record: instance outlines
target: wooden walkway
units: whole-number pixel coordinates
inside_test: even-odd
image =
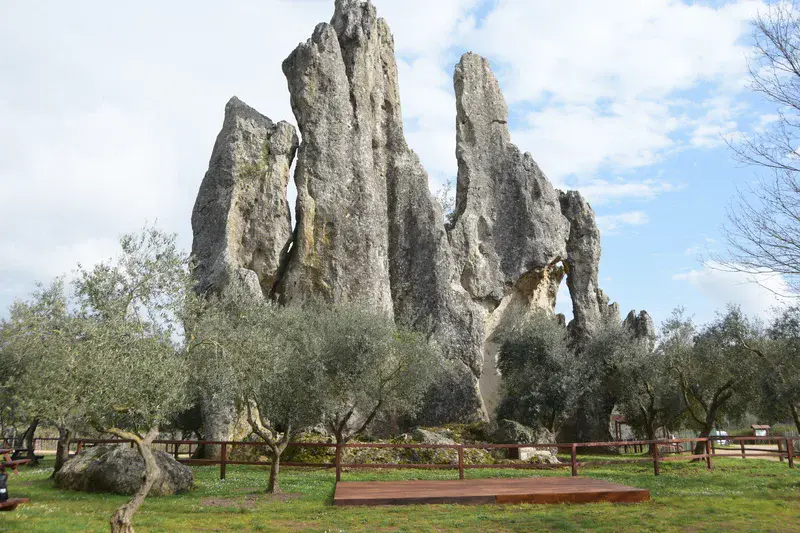
[[[527,503],[551,503],[634,502],[649,501],[650,491],[594,479],[578,477],[545,477],[541,478],[505,478],[454,480],[381,482],[337,482],[333,504],[339,506],[352,505],[464,504]]]

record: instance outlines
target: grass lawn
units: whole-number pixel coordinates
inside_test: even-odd
[[[651,502],[640,504],[428,506],[336,508],[331,505],[335,485],[333,471],[283,468],[281,481],[287,496],[275,498],[262,494],[267,481],[267,470],[260,467],[228,467],[227,481],[218,480],[218,467],[195,467],[196,487],[191,493],[172,497],[149,497],[133,521],[139,533],[210,532],[236,531],[261,532],[467,532],[595,531],[600,532],[800,532],[800,469],[790,470],[786,464],[759,460],[717,459],[712,473],[700,463],[675,462],[663,465],[660,478],[652,475],[652,464],[626,465],[582,469],[581,475],[651,489]],[[112,511],[128,498],[57,491],[48,478],[52,459],[47,458],[43,468],[21,468],[19,476],[10,475],[9,490],[12,497],[30,497],[32,502],[12,512],[0,513],[0,532],[106,532]],[[342,480],[454,479],[456,471],[359,471],[345,473]],[[477,470],[467,472],[468,477],[568,475],[569,469],[556,472],[543,471]]]

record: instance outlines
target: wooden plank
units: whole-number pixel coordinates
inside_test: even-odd
[[[436,504],[543,503],[637,502],[649,500],[649,491],[594,479],[577,477],[558,477],[553,478],[483,479],[385,482],[341,482],[337,484],[334,499],[334,505],[389,505]]]
[[[18,505],[30,502],[29,501],[29,498],[12,498],[0,503],[0,511],[11,511],[15,509]]]

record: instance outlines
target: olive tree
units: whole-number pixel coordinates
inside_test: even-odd
[[[761,339],[741,339],[742,345],[756,356],[754,363],[758,365],[760,370],[759,382],[760,386],[760,414],[771,420],[784,420],[790,416],[800,433],[800,307],[792,306],[781,311],[770,325]]]
[[[191,297],[188,257],[176,247],[176,237],[151,227],[138,234],[125,235],[120,240],[122,251],[117,260],[98,264],[89,270],[79,267],[76,288],[79,315],[86,327],[79,344],[81,363],[78,367],[78,382],[83,386],[81,404],[84,419],[96,429],[134,442],[145,463],[144,482],[132,499],[116,511],[111,521],[111,532],[133,532],[132,518],[148,494],[159,473],[152,446],[161,425],[189,406],[187,366],[181,339],[184,333],[182,315],[187,299]]]
[[[70,443],[82,419],[81,406],[81,388],[75,379],[75,371],[81,360],[76,355],[83,332],[83,324],[69,309],[69,302],[65,290],[63,278],[57,278],[49,287],[40,286],[31,296],[30,301],[17,301],[11,306],[9,316],[3,327],[8,366],[13,372],[9,396],[15,399],[17,409],[25,414],[30,420],[46,420],[55,425],[59,433],[54,474],[59,471],[68,457]]]
[[[502,377],[503,398],[498,408],[498,417],[515,420],[530,426],[546,428],[555,434],[575,412],[583,387],[583,367],[569,344],[567,330],[556,318],[543,312],[537,312],[501,336],[498,364]]]
[[[615,376],[613,384],[617,401],[617,408],[624,415],[627,422],[636,433],[643,436],[648,440],[655,440],[657,429],[674,425],[684,412],[684,406],[675,376],[670,372],[669,359],[666,349],[674,340],[669,337],[671,331],[666,331],[655,347],[648,339],[636,339],[627,350],[621,352],[615,363]]]
[[[671,343],[663,348],[669,360],[669,365],[678,382],[690,424],[699,430],[699,438],[708,437],[720,419],[725,416],[734,418],[742,414],[752,396],[755,375],[758,367],[751,352],[744,345],[743,340],[751,340],[755,335],[755,329],[738,307],[729,307],[724,315],[720,315],[697,333],[691,320],[683,316],[682,311],[677,310],[664,326]],[[703,444],[698,442],[695,449],[696,454],[703,453]]]
[[[165,234],[155,228],[147,228],[140,233],[123,236],[120,241],[122,250],[118,259],[101,263],[88,270],[79,266],[74,301],[69,303],[59,281],[49,290],[35,294],[32,303],[16,305],[12,310],[12,330],[8,339],[23,364],[18,389],[28,410],[71,430],[76,420],[98,431],[134,442],[144,462],[143,483],[131,500],[116,510],[111,520],[111,532],[133,532],[132,518],[148,494],[159,473],[152,448],[160,425],[188,406],[186,358],[183,354],[181,311],[190,286],[186,256],[176,248],[174,235]]]
[[[254,434],[266,443],[271,453],[272,463],[267,490],[268,494],[280,492],[279,477],[281,457],[292,437],[305,428],[320,422],[322,416],[319,396],[321,369],[313,357],[319,350],[320,338],[308,322],[309,315],[300,308],[282,308],[269,301],[254,297],[233,280],[230,285],[218,295],[211,295],[197,311],[194,319],[193,338],[189,353],[197,394],[233,399],[240,410],[244,412]]]
[[[318,392],[322,406],[322,420],[326,428],[335,436],[337,444],[342,444],[365,432],[378,414],[386,411],[413,415],[437,373],[441,360],[437,350],[420,335],[397,329],[390,317],[352,305],[316,305],[307,308],[307,315],[313,322],[309,325],[322,340],[317,345],[320,351],[313,355],[322,374]]]

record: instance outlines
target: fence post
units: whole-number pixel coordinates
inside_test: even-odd
[[[709,444],[713,441],[707,440],[706,441],[706,456],[707,468],[709,471],[713,469],[712,458],[711,448],[711,444]]]
[[[659,455],[658,446],[658,441],[653,441],[651,445],[654,464],[654,475],[659,477],[660,473]]]
[[[571,446],[571,458],[572,472],[572,476],[574,477],[578,476],[578,472],[577,455],[576,450],[577,446],[575,442]]]
[[[790,468],[794,468],[794,439],[787,438],[787,449],[788,463]]]
[[[81,440],[79,441],[78,441],[76,449],[76,454],[78,454],[82,451],[83,445],[83,441]]]
[[[742,459],[745,459],[746,457],[745,445],[744,440],[741,440],[740,443]]]
[[[174,451],[173,449],[174,459],[177,461],[179,458],[179,452],[180,444],[176,442],[175,444],[174,442]]]
[[[341,479],[341,448],[339,444],[336,444],[335,455],[335,460],[336,480],[337,484]]]
[[[783,442],[786,439],[780,440],[782,439],[777,439],[777,443],[779,455],[780,462],[784,462],[784,459],[782,446]]]
[[[221,452],[220,471],[220,479],[225,481],[226,475],[227,449],[227,442],[222,444]]]
[[[464,472],[463,449],[463,444],[461,444],[458,449],[459,471],[459,478],[460,480],[464,480]]]

